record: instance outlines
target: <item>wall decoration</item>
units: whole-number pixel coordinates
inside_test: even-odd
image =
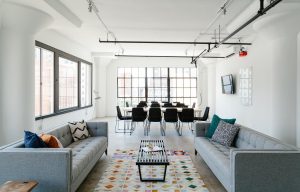
[[[249,106],[253,105],[252,104],[252,67],[248,67],[246,68],[241,68],[239,74],[239,81],[240,79],[239,88],[239,94],[240,100],[242,105]]]

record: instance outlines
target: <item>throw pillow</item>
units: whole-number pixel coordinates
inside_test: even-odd
[[[61,143],[55,136],[47,134],[43,134],[40,136],[42,140],[46,143],[49,148],[63,148],[62,144]]]
[[[222,120],[228,123],[233,124],[234,124],[236,120],[235,118],[233,119],[222,119],[218,116],[215,113],[212,119],[211,123],[205,135],[206,137],[211,138],[212,138],[212,137],[214,133],[217,128],[220,121],[221,120]]]
[[[87,126],[85,121],[81,121],[83,122],[77,122],[69,123],[69,125],[74,141],[82,140],[88,138],[90,135],[88,131]]]
[[[212,137],[212,141],[218,142],[219,143],[225,146],[229,147],[231,146],[233,141],[239,130],[239,126],[233,125],[229,123],[225,123],[227,122],[221,120],[215,132]]]
[[[24,131],[25,133],[24,142],[25,148],[47,148],[47,146],[45,142],[36,134],[29,131]]]

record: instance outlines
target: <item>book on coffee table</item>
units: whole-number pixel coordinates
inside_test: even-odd
[[[163,150],[162,148],[158,146],[154,146],[153,148],[148,147],[144,147],[141,149],[145,152],[159,152]]]

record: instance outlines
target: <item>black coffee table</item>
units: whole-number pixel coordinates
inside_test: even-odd
[[[169,163],[165,149],[163,140],[141,140],[139,151],[137,159],[136,165],[138,165],[140,180],[142,182],[164,182],[165,180],[166,175],[167,167]],[[162,166],[160,165],[164,165],[164,173],[163,178],[143,178],[142,175],[141,170],[141,166]],[[157,146],[161,148],[162,149],[161,151],[153,152],[146,152],[141,148],[146,147],[149,145],[149,144],[153,146]]]

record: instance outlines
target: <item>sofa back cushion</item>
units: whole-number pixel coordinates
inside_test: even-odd
[[[53,130],[47,133],[48,134],[53,135],[60,141],[64,148],[65,147],[66,147],[70,145],[73,141],[72,135],[70,129],[68,125],[65,125],[61,127]]]
[[[285,144],[278,140],[263,134],[251,129],[247,128],[243,126],[240,126],[240,129],[237,136],[236,137],[233,145],[238,148],[245,149],[261,149],[280,150],[294,150],[295,148],[291,146]]]

